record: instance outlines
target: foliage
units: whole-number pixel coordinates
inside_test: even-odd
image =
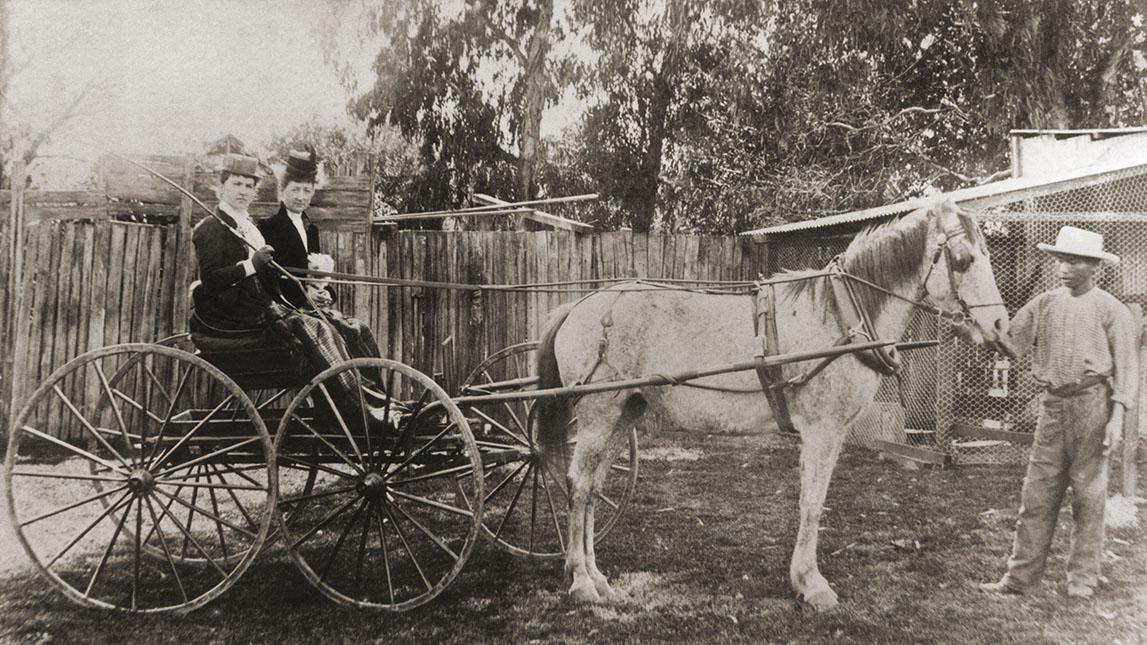
[[[552,100],[545,63],[546,42],[524,51],[520,44],[547,37],[551,0],[510,3],[481,0],[468,0],[458,15],[446,15],[440,3],[424,0],[405,0],[401,2],[381,2],[369,12],[373,29],[385,39],[375,62],[375,85],[353,102],[352,112],[373,128],[386,124],[395,125],[405,137],[418,142],[422,170],[410,187],[408,202],[428,209],[461,205],[475,192],[524,195],[532,193],[532,164],[527,168],[517,150],[533,150],[524,144],[529,137],[535,138],[544,102]]]
[[[1143,119],[1142,99],[1130,51],[1143,40],[1131,2],[965,2],[958,0],[902,0],[897,2],[809,0],[779,4],[767,53],[756,72],[715,67],[707,75],[726,91],[714,94],[701,128],[682,138],[677,154],[690,162],[668,182],[675,196],[669,218],[677,227],[728,231],[752,223],[776,223],[883,204],[932,191],[998,178],[1007,164],[1008,132],[1014,128],[1114,127],[1135,124]],[[727,82],[751,77],[763,87],[762,92],[732,92]]]
[[[787,0],[771,4],[718,0],[623,0],[608,3],[570,0],[549,20],[550,0],[522,0],[513,3],[467,0],[454,15],[432,0],[377,3],[371,25],[386,40],[376,60],[374,86],[355,101],[355,114],[373,126],[390,123],[420,146],[421,169],[407,202],[432,207],[459,205],[474,191],[521,195],[599,192],[603,200],[586,211],[600,226],[723,232],[853,210],[994,179],[1006,174],[1009,131],[1016,128],[1096,128],[1135,125],[1144,118],[1144,96],[1134,61],[1144,47],[1143,16],[1134,0],[1051,0],[1042,4],[1016,0]],[[526,122],[538,112],[537,97],[526,97],[540,80],[545,107],[572,90],[584,106],[581,121],[538,149],[536,166],[524,163]],[[543,58],[544,75],[529,67],[523,45],[542,38],[554,54]]]

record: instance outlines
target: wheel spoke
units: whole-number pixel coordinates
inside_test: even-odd
[[[522,491],[530,478],[530,474],[534,471],[533,463],[529,463],[525,474],[515,491],[513,495],[510,503],[502,517],[494,534],[495,540],[499,537],[503,529],[506,522],[513,513],[519,500]]]
[[[530,518],[530,529],[528,547],[528,552],[532,553],[534,548],[537,520],[537,508],[539,500],[538,492],[539,484],[539,473],[537,467],[532,470],[532,486],[530,506],[531,517]]]
[[[619,509],[620,505],[607,496],[601,492],[596,493],[596,498],[606,503],[612,510],[616,511]]]
[[[346,423],[343,418],[341,413],[335,404],[327,388],[324,383],[319,383],[318,386],[331,409],[339,426],[347,438],[353,450],[361,463],[366,463],[362,453]]]
[[[456,554],[441,538],[427,528],[398,504],[392,504],[393,508],[417,528],[436,545],[451,557],[455,563],[460,559],[460,555]]]
[[[428,580],[416,556],[414,551],[410,546],[406,538],[404,533],[390,509],[390,504],[384,504],[383,507],[394,529],[416,569],[428,591],[433,589],[433,585]]]
[[[45,569],[49,569],[63,556],[95,527],[107,517],[118,509],[122,505],[124,501],[129,499],[131,495],[130,491],[124,490],[123,494],[120,498],[110,505],[94,520],[79,533],[60,551],[45,565]]]
[[[231,402],[235,398],[235,394],[230,394],[185,434],[172,446],[160,456],[153,461],[149,463],[149,468],[153,470],[157,470],[177,451],[206,425],[217,413]],[[257,441],[257,437],[252,439]]]
[[[166,389],[148,365],[142,359],[139,363],[152,383],[154,383],[168,403],[173,406],[178,398],[178,394],[176,394],[174,399],[171,394],[168,393]],[[190,365],[187,369],[190,370]]]
[[[390,492],[395,496],[409,501],[428,506],[454,514],[466,517],[473,517],[472,511],[452,506],[423,497],[415,495],[396,489],[390,488]]]
[[[358,397],[362,426],[364,432],[366,447],[366,467],[372,466],[373,454],[370,428],[368,424],[367,413],[367,407],[364,396],[361,373],[356,368],[355,373],[356,389]]]
[[[456,423],[452,422],[445,427],[445,428],[419,448],[412,453],[401,463],[392,470],[389,470],[384,477],[388,477],[392,474],[402,471],[405,467],[409,465],[420,456],[435,443],[450,431],[456,427]]]
[[[116,524],[116,528],[95,569],[90,579],[83,595],[89,597],[99,576],[109,557],[128,517],[130,511],[123,514]],[[127,503],[129,508],[134,498]]]
[[[333,496],[349,492],[354,492],[356,488],[352,486],[349,487],[314,493],[307,494],[294,497],[283,497],[279,498],[279,503],[286,503],[290,504]]]
[[[390,486],[399,486],[448,476],[457,475],[469,472],[473,470],[473,466],[467,462],[458,465],[423,473],[399,480],[390,481]]]
[[[121,474],[127,477],[127,471],[112,462],[103,459],[89,452],[46,433],[40,431],[27,425],[22,425],[21,431],[45,440],[69,451],[88,460],[104,466],[108,469]]]
[[[269,487],[257,485],[256,486],[220,483],[200,482],[189,484],[187,479],[172,479],[170,480],[162,480],[154,482],[156,485],[175,486],[184,486],[208,489],[223,489],[231,491],[236,490],[261,491],[269,491]],[[206,464],[209,466],[214,466],[214,464]]]
[[[252,527],[257,527],[258,523],[254,521],[244,505],[233,490],[257,490],[269,492],[270,488],[254,487],[256,488],[238,486],[227,484],[225,479],[216,466],[212,463],[209,467],[214,475],[222,482],[218,486],[224,489],[228,494],[241,514]]]
[[[356,463],[348,456],[312,426],[301,418],[293,414],[294,419],[308,431],[318,439],[348,465],[355,469],[360,474],[365,472],[362,466]]]
[[[347,502],[330,513],[318,523],[297,539],[290,545],[291,550],[299,547],[301,543],[307,540],[317,532],[325,527],[336,518],[352,506],[360,497],[357,496],[352,498]]]
[[[287,393],[290,391],[288,388],[282,388],[277,391],[274,395],[270,397],[265,401],[255,406],[257,410],[263,410],[272,403],[280,399]]]
[[[73,403],[60,388],[58,385],[53,385],[52,389],[59,399],[63,402],[65,406],[89,433],[106,449],[126,468],[132,468],[128,462],[92,425],[80,412]]]
[[[357,551],[357,555],[355,575],[355,588],[356,594],[361,596],[363,572],[367,541],[372,520],[375,513],[374,504],[369,502],[366,505],[366,516],[363,522],[363,526]]]
[[[121,430],[126,445],[131,445],[131,440],[128,433],[126,424],[123,418],[122,413],[115,403],[115,396],[112,391],[110,384],[101,366],[98,362],[94,362],[93,365],[97,373],[98,378],[108,398],[109,404],[113,411]]]
[[[345,479],[355,479],[357,475],[335,469],[320,463],[306,461],[299,457],[291,455],[282,455],[278,458],[285,466],[293,463],[302,465],[309,469],[313,469]]]
[[[161,507],[164,518],[169,519],[180,531],[183,535],[184,551],[188,542],[210,563],[212,567],[218,571],[225,580],[228,576],[228,573],[222,569],[215,559],[211,557],[190,532],[189,528],[183,526],[168,507]]]
[[[58,474],[49,472],[29,471],[12,470],[10,475],[15,476],[69,480],[101,481],[114,482],[124,482],[124,477],[107,477],[95,475],[65,474]]]
[[[524,436],[520,436],[506,427],[502,422],[494,418],[475,406],[470,408],[470,411],[477,415],[488,422],[502,434],[509,436],[511,439],[525,447],[529,448],[531,446]]]
[[[223,524],[216,522],[216,531],[224,559],[228,558],[228,553],[226,541],[223,531]],[[222,517],[219,508],[218,499],[214,488],[208,488],[207,491],[209,496],[214,517]],[[210,480],[210,473],[206,476]],[[243,517],[247,518],[245,512]]]
[[[80,500],[37,516],[32,519],[24,521],[19,524],[20,527],[25,527],[42,520],[110,496],[127,489],[127,485],[125,484],[115,488],[92,495]]]
[[[554,526],[559,545],[559,548],[562,553],[566,553],[566,547],[564,541],[563,528],[559,519],[557,511],[550,492],[550,488],[548,485],[543,487],[547,503]],[[545,469],[543,469],[543,478],[545,475]]]
[[[337,539],[335,544],[325,563],[322,571],[319,576],[320,581],[324,580],[329,572],[335,561],[337,555],[351,530],[357,522],[363,511],[369,503],[363,498],[360,504],[353,514],[350,520]]]
[[[131,607],[132,611],[137,610],[137,603],[141,569],[141,551],[140,536],[142,532],[142,496],[137,495],[135,502],[136,509],[135,516],[135,530],[133,534],[133,570],[131,594]],[[131,512],[129,504],[128,513]]]
[[[145,406],[135,401],[132,397],[118,389],[114,389],[114,395],[130,405],[138,411],[144,414],[157,423],[163,423],[163,419],[157,415]]]
[[[374,517],[383,558],[390,604],[395,604],[394,591],[388,547],[386,543],[382,519],[382,515],[375,507]]]
[[[158,533],[161,548],[165,558],[170,567],[171,571],[179,589],[184,603],[188,602],[188,596],[179,574],[177,566],[172,556],[166,541],[161,531],[157,531],[153,528],[153,533]],[[153,523],[153,527],[158,527],[160,522],[150,498],[146,496],[145,500],[147,504],[150,517]]]
[[[489,502],[496,494],[500,492],[502,488],[512,480],[518,473],[529,465],[529,461],[522,461],[515,469],[492,489],[484,498],[484,502]]]
[[[176,503],[189,509],[189,518],[196,513],[215,521],[219,525],[225,526],[243,534],[251,538],[257,538],[258,534],[237,525],[225,519],[219,515],[197,506],[194,502],[194,497],[191,503],[186,502],[177,496],[157,488],[154,491],[171,499]],[[225,545],[221,545],[224,551],[226,551]],[[190,526],[190,519],[187,525]],[[221,531],[221,527],[216,527]]]
[[[155,474],[155,478],[165,478],[172,473],[181,471],[204,462],[209,462],[213,459],[222,455],[232,452],[252,443],[260,441],[260,437],[254,436],[231,445],[214,451],[174,466],[169,467],[168,469]]]
[[[168,410],[153,440],[153,445],[144,463],[149,463],[155,456],[155,454],[161,444],[167,428],[173,416],[177,402],[181,396],[191,370],[191,366],[188,366],[181,376],[173,399],[169,399],[170,402]]]

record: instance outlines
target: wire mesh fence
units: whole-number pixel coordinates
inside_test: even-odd
[[[894,378],[886,378],[871,408],[857,421],[850,433],[849,442],[872,447],[878,439],[928,447],[948,453],[958,464],[1024,463],[1034,430],[1040,390],[1030,375],[1030,356],[1012,360],[989,350],[951,340],[947,325],[919,312],[909,326],[906,340],[938,338],[943,341],[939,347],[905,353],[902,385]],[[962,202],[961,206],[976,216],[987,239],[997,283],[1010,316],[1038,293],[1060,286],[1053,258],[1035,248],[1038,242],[1053,242],[1061,226],[1071,225],[1103,233],[1106,248],[1122,258],[1118,266],[1102,268],[1097,284],[1127,304],[1147,304],[1147,165],[1071,179],[1017,187]],[[820,267],[846,248],[853,235],[817,235],[815,229],[800,236],[790,234],[770,241],[770,269]]]

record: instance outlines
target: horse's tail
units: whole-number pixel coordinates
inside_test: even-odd
[[[554,464],[560,463],[564,457],[564,447],[571,419],[571,405],[569,397],[545,397],[537,400],[535,404],[536,436],[543,454]],[[573,309],[575,303],[568,303],[554,310],[550,316],[536,352],[536,371],[539,389],[559,387],[563,385],[554,347],[557,333]]]

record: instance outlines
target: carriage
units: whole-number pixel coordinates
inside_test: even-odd
[[[216,351],[198,351],[185,333],[156,343],[117,345],[83,354],[55,371],[33,392],[14,421],[5,470],[11,524],[36,566],[68,597],[84,605],[140,611],[190,611],[226,592],[261,551],[282,547],[315,587],[337,603],[402,611],[432,600],[458,575],[477,542],[484,539],[511,553],[542,560],[563,555],[564,481],[543,467],[527,425],[530,401],[457,404],[433,379],[403,364],[383,359],[356,359],[334,366],[310,380],[301,378],[290,351],[251,342]],[[505,393],[530,387],[528,372],[534,343],[521,343],[493,354],[474,369],[457,394]],[[367,382],[384,383],[388,423],[370,423],[344,415],[331,401],[330,382],[341,377]],[[600,498],[606,509],[601,538],[625,509],[637,480],[636,430],[613,464],[610,487]]]
[[[791,291],[811,307],[791,307],[794,319],[778,337],[776,309],[755,313],[765,328],[749,334],[733,320],[727,340],[714,320],[695,320],[725,344],[715,351],[699,341],[693,349],[731,362],[714,367],[670,372],[636,370],[646,376],[603,378],[563,384],[531,373],[534,350],[554,359],[553,337],[562,323],[586,333],[571,333],[569,356],[581,351],[592,374],[610,352],[627,350],[605,342],[607,335],[650,320],[637,294],[626,300],[635,316],[614,308],[623,296],[649,290],[676,295],[688,291],[652,284],[649,289],[622,286],[582,308],[581,323],[558,317],[540,348],[530,342],[506,348],[482,361],[453,396],[430,377],[400,362],[379,358],[348,359],[306,380],[290,348],[269,346],[254,337],[211,346],[182,335],[149,344],[115,345],[83,354],[53,372],[30,396],[12,422],[5,472],[9,518],[28,554],[44,575],[68,597],[84,605],[141,612],[191,611],[225,593],[264,550],[284,549],[312,585],[336,603],[389,610],[407,610],[432,600],[457,577],[479,540],[513,553],[534,558],[565,558],[574,595],[592,598],[609,587],[593,562],[593,546],[617,523],[634,491],[637,474],[637,434],[628,415],[636,390],[755,370],[762,383],[754,389],[701,388],[694,418],[723,397],[754,402],[749,421],[761,424],[760,394],[816,383],[792,395],[802,417],[802,484],[814,490],[803,510],[792,572],[794,585],[811,603],[836,604],[815,563],[815,524],[847,420],[875,391],[876,376],[858,363],[832,364],[840,356],[870,352],[884,356],[904,330],[879,335],[870,320],[831,343],[834,325],[812,289]],[[853,244],[913,272],[886,287],[840,270],[780,279],[760,290],[767,293],[823,279],[882,290],[899,323],[917,306],[990,334],[1004,310],[973,222],[959,218],[954,206],[914,214],[894,232],[893,246],[880,236]],[[565,419],[546,441],[533,417],[554,402],[593,402],[593,414]],[[778,366],[810,362],[814,367],[784,381]],[[572,453],[570,469],[555,468],[553,437],[561,438],[557,453]],[[338,405],[332,391],[358,392],[359,406]],[[863,319],[874,302],[845,289]],[[921,257],[917,264],[904,264],[905,252]],[[821,334],[808,334],[815,324],[829,324]],[[367,415],[367,397],[382,416]],[[652,355],[666,357],[680,342]],[[777,397],[767,397],[775,419]],[[925,294],[944,305],[922,303]]]

